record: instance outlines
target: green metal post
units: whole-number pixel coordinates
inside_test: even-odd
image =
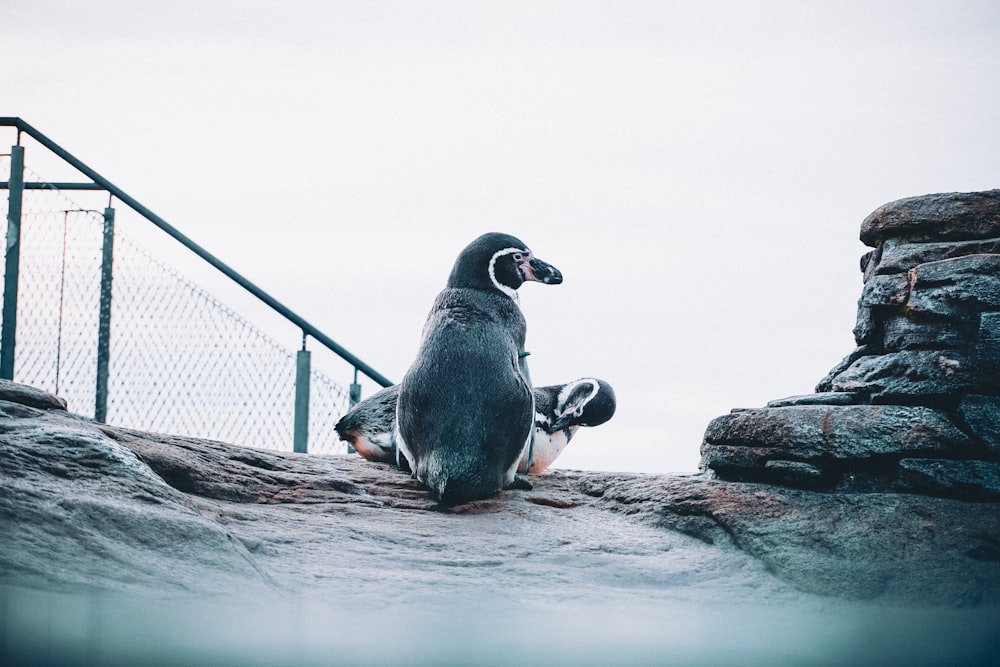
[[[361,396],[361,386],[358,381],[358,368],[355,366],[353,383],[349,386],[349,407],[352,408],[360,402]],[[356,453],[354,449],[350,444],[347,444],[347,453],[350,454]]]
[[[296,377],[295,400],[293,451],[297,453],[307,453],[308,445],[308,431],[310,395],[310,376],[311,354],[305,347],[305,336],[303,336],[303,349],[298,351],[296,361]]]
[[[349,388],[349,404],[352,408],[361,400],[361,386],[358,382],[358,368],[355,367],[354,372],[354,379]]]
[[[100,289],[99,318],[96,392],[94,417],[97,422],[105,423],[107,414],[108,388],[110,351],[113,262],[114,228],[115,209],[107,206],[104,211],[103,239]]]
[[[11,147],[11,161],[8,188],[8,224],[7,228],[2,319],[0,327],[0,378],[13,380],[14,369],[18,288],[21,219],[23,184],[24,152],[23,146],[17,145]]]

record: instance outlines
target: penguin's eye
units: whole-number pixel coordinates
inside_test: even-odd
[[[512,253],[512,257],[515,262],[519,264],[528,261],[532,258],[532,254],[529,250],[524,252],[516,252]]]

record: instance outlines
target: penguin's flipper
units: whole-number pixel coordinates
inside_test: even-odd
[[[513,481],[509,485],[505,487],[506,489],[527,490],[533,490],[533,485],[526,478],[520,474],[515,474]]]

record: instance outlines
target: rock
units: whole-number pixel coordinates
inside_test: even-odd
[[[873,248],[880,242],[889,239],[899,239],[911,242],[937,242],[947,240],[960,241],[1000,237],[1000,189],[981,192],[934,194],[901,199],[881,206],[862,222],[860,240]]]
[[[863,275],[863,282],[867,283],[870,278],[874,273],[879,264],[883,249],[884,243],[874,249],[867,252],[862,255],[859,263],[861,271]]]
[[[900,472],[896,489],[905,492],[957,497],[973,501],[1000,501],[1000,462],[968,460],[913,459],[908,458],[900,460]]]
[[[892,274],[888,275],[875,275],[865,284],[858,304],[863,308],[898,307],[906,304],[910,293],[910,284],[907,274]]]
[[[0,544],[0,582],[64,590],[102,588],[150,593],[217,592],[251,584],[267,587],[266,578],[255,567],[245,547],[214,519],[203,515],[191,498],[172,489],[132,452],[87,423],[78,422],[62,411],[48,411],[2,402],[0,425],[0,524],[4,538]]]
[[[33,665],[414,663],[443,664],[492,663],[499,654],[519,663],[661,664],[665,656],[692,664],[808,662],[855,664],[862,659],[919,661],[925,650],[915,637],[965,664],[989,656],[1000,611],[1000,516],[993,505],[906,494],[818,493],[713,480],[704,475],[648,475],[551,471],[535,479],[533,491],[505,491],[494,498],[441,511],[418,483],[394,467],[345,456],[315,456],[256,451],[211,441],[151,434],[92,423],[66,413],[1,402],[0,426],[0,609],[5,627],[0,663]],[[771,472],[795,484],[818,474],[808,463],[771,460]],[[864,639],[864,653],[831,653],[831,645],[854,646],[861,628],[886,639],[876,646]],[[706,645],[703,634],[721,622],[727,631]],[[848,409],[844,405],[773,409],[780,411]],[[905,617],[906,633],[880,623]],[[917,429],[908,440],[930,437]]]
[[[58,410],[65,411],[68,403],[62,398],[41,390],[7,380],[0,379],[0,401],[4,401],[36,408],[43,410]]]
[[[760,463],[757,459],[744,462],[731,456],[732,451],[747,448],[786,460],[791,456],[796,460],[821,466],[832,460],[849,460],[870,459],[903,452],[915,455],[934,455],[948,452],[961,455],[970,445],[969,438],[950,422],[945,413],[925,407],[885,405],[809,406],[801,406],[747,410],[715,418],[706,429],[703,451],[708,467],[722,474],[728,474],[728,468],[739,468]],[[718,450],[718,446],[727,446],[727,450]]]
[[[982,395],[969,395],[963,397],[957,408],[957,415],[967,432],[983,442],[985,446],[989,449],[994,457],[1000,460],[1000,396]]]
[[[344,474],[312,459],[294,460],[270,450],[234,449],[231,445],[193,438],[145,433],[124,428],[96,425],[98,430],[112,440],[130,449],[163,481],[176,490],[204,498],[245,503],[365,502],[367,496],[363,488]]]
[[[833,380],[860,358],[875,355],[881,353],[881,348],[871,345],[859,345],[856,349],[838,363],[817,385],[815,389],[816,393],[829,393],[833,392]]]
[[[781,484],[809,489],[819,487],[822,483],[825,474],[820,468],[800,461],[769,460],[764,463],[764,467],[767,472],[767,478]]]
[[[947,316],[961,315],[973,311],[1000,309],[1000,255],[971,255],[919,265],[908,272],[912,285],[906,307],[913,312]]]
[[[882,403],[932,401],[937,397],[952,396],[973,391],[989,382],[971,355],[950,350],[905,350],[881,355],[860,357],[831,381],[831,390],[860,392],[869,395],[872,401]]]
[[[779,488],[714,480],[702,475],[648,475],[554,471],[538,478],[532,491],[505,491],[495,498],[441,511],[414,480],[394,467],[345,456],[311,456],[251,450],[215,442],[145,433],[92,423],[67,414],[24,407],[25,413],[0,415],[0,530],[0,585],[32,586],[50,590],[118,590],[137,595],[242,592],[333,595],[349,604],[372,598],[452,600],[452,595],[506,595],[513,589],[536,599],[577,601],[584,593],[602,601],[628,601],[639,589],[647,596],[683,596],[689,584],[726,601],[736,587],[749,586],[765,599],[790,593],[786,582],[825,594],[938,604],[1000,602],[1000,568],[985,561],[965,561],[962,553],[982,547],[987,535],[1000,539],[1000,515],[973,504],[915,496],[796,494]],[[915,453],[940,440],[888,407],[868,406],[879,428],[894,432]],[[858,568],[900,570],[937,581],[931,588],[893,585],[859,589],[853,581]],[[869,551],[848,563],[841,558],[840,535],[848,532],[856,543],[869,536]],[[933,516],[943,532],[928,542],[905,523]],[[786,461],[771,465],[775,472],[801,478],[816,474],[809,466]],[[888,507],[900,514],[900,529],[891,548],[886,522]],[[817,561],[825,561],[823,578],[809,581],[799,570]],[[847,409],[829,406],[773,409],[772,413]],[[910,555],[918,543],[934,555],[927,564]],[[970,521],[977,530],[961,532]]]
[[[804,405],[843,405],[862,404],[866,402],[864,395],[848,392],[820,392],[812,394],[792,396],[787,398],[774,400],[767,403],[766,407],[772,408],[797,406]]]
[[[980,367],[982,376],[987,379],[993,381],[987,384],[996,390],[995,393],[1000,393],[1000,313],[995,312],[981,314],[975,350],[976,363]]]
[[[976,193],[950,193],[904,199],[881,206],[862,223],[861,238],[875,249],[862,256],[860,266],[864,281],[853,333],[858,346],[817,384],[814,395],[770,401],[766,409],[734,411],[709,423],[702,447],[702,465],[724,479],[764,482],[804,488],[843,491],[903,491],[977,500],[995,500],[992,478],[1000,443],[1000,312],[1000,190]],[[894,410],[892,421],[883,421],[874,410],[881,406]]]
[[[852,332],[854,336],[856,344],[863,347],[867,346],[871,346],[870,353],[881,352],[882,336],[882,331],[880,323],[876,322],[871,308],[858,302],[857,317],[856,324]]]
[[[891,352],[903,350],[936,348],[955,349],[963,349],[974,345],[978,334],[978,322],[973,318],[957,319],[922,317],[912,311],[906,314],[887,318],[882,326],[884,350]]]
[[[862,270],[880,274],[903,273],[919,265],[962,256],[983,254],[990,255],[1000,254],[1000,237],[982,240],[948,243],[900,243],[894,240],[887,240],[880,247],[881,252],[871,265]]]
[[[947,573],[975,564],[966,571],[970,579],[958,584],[967,600],[992,600],[995,576],[1000,576],[1000,541],[993,532],[1000,524],[1000,514],[995,505],[905,494],[831,494],[754,484],[714,483],[698,478],[671,478],[667,485],[661,477],[641,476],[632,479],[588,480],[590,494],[598,495],[606,506],[651,525],[676,529],[711,544],[730,545],[757,556],[768,568],[811,592],[869,598],[924,593],[937,597],[950,587],[948,574],[938,579],[936,571]],[[981,528],[975,526],[975,519],[963,515],[980,512]],[[893,555],[883,560],[875,554]]]

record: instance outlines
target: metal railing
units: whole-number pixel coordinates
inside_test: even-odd
[[[20,118],[0,117],[0,126],[17,128],[17,140],[8,157],[9,177],[0,187],[8,190],[3,310],[0,328],[0,377],[36,385],[68,397],[75,412],[124,426],[226,440],[255,446],[302,451],[336,451],[341,447],[331,425],[360,395],[359,372],[381,387],[391,381]],[[301,334],[302,348],[294,353],[117,228],[115,201],[166,233]],[[48,183],[25,167],[23,133],[90,181]],[[305,343],[311,337],[354,371],[348,393],[314,368]],[[94,190],[108,193],[108,207],[89,210],[66,197],[69,190]]]

